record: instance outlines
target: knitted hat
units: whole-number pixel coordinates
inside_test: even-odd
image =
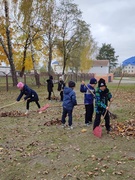
[[[51,75],[50,74],[49,79],[53,80],[53,76]]]
[[[97,84],[97,80],[95,78],[91,78],[90,80],[90,84]]]
[[[74,81],[69,81],[68,84],[69,87],[75,87],[75,85],[76,85]]]
[[[24,83],[20,82],[17,84],[17,86],[20,90],[21,89],[24,87]]]
[[[62,76],[60,76],[59,79],[62,80],[63,80]]]
[[[98,87],[101,87],[106,86],[106,83],[104,79],[103,78],[100,78],[99,82],[98,80]]]

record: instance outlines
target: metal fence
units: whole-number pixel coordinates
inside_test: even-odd
[[[71,80],[75,81],[76,82],[81,82],[82,80],[86,81],[92,79],[90,78],[94,77],[94,74],[93,73],[89,74],[88,73],[84,74],[86,73],[74,74],[75,73],[71,74],[65,74],[64,76],[64,80],[67,82]],[[8,91],[13,88],[12,76],[7,74],[5,75],[0,76],[0,90],[4,90]],[[33,74],[24,74],[24,76],[22,77],[18,76],[17,79],[18,77],[18,82],[21,81],[30,86],[32,85],[33,86],[37,86],[36,83],[35,79],[35,75]],[[38,87],[46,85],[46,81],[49,77],[48,74],[43,73],[41,74],[37,74],[39,79],[40,85],[39,83]],[[58,74],[53,74],[53,81],[54,83],[58,83],[59,79],[59,77],[62,75]]]

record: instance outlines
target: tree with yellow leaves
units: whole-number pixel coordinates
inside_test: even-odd
[[[9,9],[9,5],[7,0],[3,0],[1,3],[1,7],[4,7],[3,17],[2,15],[1,18],[3,20],[1,25],[2,27],[2,31],[0,32],[0,36],[1,52],[5,51],[4,52],[6,56],[6,57],[4,60],[4,56],[2,60],[3,61],[8,62],[5,59],[7,58],[8,61],[10,65],[12,75],[13,85],[14,87],[17,83],[17,77],[14,63],[13,56],[12,46],[11,37],[11,29],[10,24]],[[3,47],[3,51],[2,49]]]
[[[94,55],[97,50],[97,46],[92,37],[90,35],[89,37],[82,48],[82,50],[80,54],[80,71],[82,72],[86,72],[86,74],[92,65],[93,58],[95,58]]]

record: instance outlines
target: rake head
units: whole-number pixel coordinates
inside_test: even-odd
[[[95,129],[93,131],[93,133],[96,137],[101,138],[102,134],[102,130],[101,126],[99,126],[95,127]]]
[[[117,115],[110,112],[109,111],[110,117],[110,118],[115,119],[117,119]]]

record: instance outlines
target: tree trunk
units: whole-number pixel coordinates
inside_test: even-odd
[[[63,57],[63,61],[64,59],[63,64],[63,69],[62,73],[64,76],[65,71],[67,58],[66,57],[66,52],[65,47],[64,45],[64,49],[63,52],[64,50]]]
[[[48,74],[51,74],[51,61],[49,59],[48,66]],[[49,58],[50,58],[50,57],[49,56]]]
[[[49,39],[49,57],[48,68],[48,72],[49,76],[51,73],[52,67],[51,69],[52,56],[52,47],[51,34],[51,30],[50,28]]]
[[[40,84],[39,74],[37,73],[35,61],[34,55],[34,51],[32,42],[31,29],[30,31],[30,36],[31,50],[31,54],[33,65],[34,73],[36,84],[38,87],[39,87],[41,83]]]
[[[4,1],[5,5],[5,9],[6,23],[6,31],[7,41],[8,47],[8,51],[6,55],[8,54],[7,58],[8,58],[11,70],[13,85],[14,86],[18,85],[17,84],[17,77],[15,68],[13,58],[12,50],[12,46],[10,37],[9,22],[9,10],[7,1],[6,0]]]
[[[25,67],[25,63],[27,51],[29,43],[29,37],[30,39],[29,34],[28,36],[25,43],[24,49],[24,53],[22,54],[24,54],[23,58],[23,62],[22,69],[20,73],[20,77],[22,77],[24,75]]]

